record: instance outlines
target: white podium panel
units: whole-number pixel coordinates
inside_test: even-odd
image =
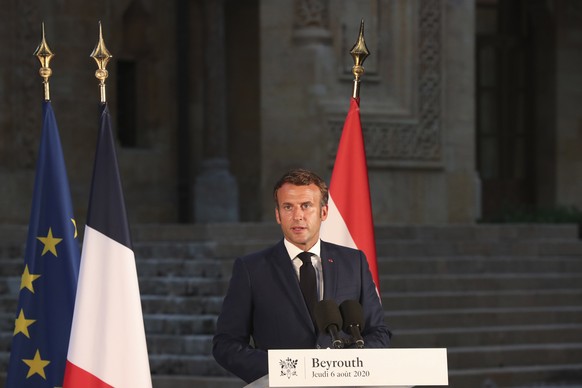
[[[445,348],[418,349],[310,349],[268,350],[268,356],[269,368],[268,387],[363,387],[367,386],[386,387],[407,387],[427,385],[442,386],[448,385],[447,353]]]

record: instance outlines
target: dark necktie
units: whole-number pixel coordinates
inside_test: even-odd
[[[301,252],[298,256],[303,263],[300,269],[300,287],[304,297],[306,304],[313,319],[314,315],[314,308],[316,304],[318,299],[317,294],[317,287],[315,270],[312,264],[311,259],[312,253],[308,252]]]

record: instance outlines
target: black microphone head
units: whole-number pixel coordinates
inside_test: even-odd
[[[342,317],[336,302],[332,300],[322,300],[316,304],[314,311],[315,320],[318,328],[320,332],[327,332],[330,326],[335,325],[338,329],[342,327]]]
[[[340,304],[339,309],[343,318],[343,325],[342,329],[348,333],[351,326],[358,326],[360,331],[363,331],[364,327],[364,318],[363,309],[361,305],[358,301],[354,300],[345,300]]]

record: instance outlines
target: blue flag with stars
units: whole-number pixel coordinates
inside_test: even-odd
[[[57,124],[50,101],[44,101],[43,106],[43,123],[37,163],[32,206],[17,308],[7,377],[6,388],[47,387],[62,387],[75,300],[80,259],[80,251],[77,239],[77,232],[63,154]]]

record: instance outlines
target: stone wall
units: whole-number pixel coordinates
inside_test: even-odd
[[[39,8],[25,3],[0,0],[0,44],[6,51],[0,65],[0,207],[2,222],[27,223],[40,128],[42,91],[38,61],[31,55],[40,40],[40,22],[45,21],[48,43],[55,53],[51,82],[52,98],[61,134],[76,213],[81,222],[86,210],[97,128],[98,88],[94,73],[96,67],[89,55],[97,40],[98,21],[102,20],[105,40],[114,57],[109,66],[108,97],[117,132],[118,99],[117,90],[119,60],[134,62],[138,81],[137,144],[129,147],[119,144],[118,150],[129,214],[133,223],[193,221],[193,188],[208,151],[205,142],[211,134],[205,94],[214,83],[207,79],[203,65],[208,58],[208,22],[204,7],[223,1],[225,29],[225,140],[219,145],[226,148],[228,167],[237,182],[240,221],[272,220],[271,184],[288,168],[298,166],[310,167],[329,179],[342,126],[348,109],[352,86],[350,49],[356,39],[361,18],[365,20],[365,38],[372,55],[366,59],[361,89],[361,117],[367,148],[373,209],[376,223],[430,224],[469,223],[479,218],[480,186],[475,164],[475,0],[266,0],[163,2],[147,0],[106,1],[93,4],[47,1]],[[555,30],[556,62],[544,62],[549,73],[536,115],[550,124],[546,127],[537,120],[535,130],[556,141],[555,148],[544,142],[536,162],[538,203],[546,205],[582,205],[580,181],[580,120],[577,107],[579,70],[579,7],[574,0],[554,3],[539,36]]]
[[[0,41],[4,57],[0,64],[0,177],[4,183],[0,192],[0,212],[4,223],[28,223],[35,165],[41,126],[42,81],[37,72],[41,65],[32,54],[41,40],[41,23],[44,22],[47,42],[55,56],[51,62],[53,75],[50,79],[51,99],[59,127],[76,215],[82,222],[86,211],[97,132],[99,95],[98,82],[94,75],[97,64],[89,57],[98,40],[98,22],[102,20],[105,43],[115,58],[108,67],[110,75],[107,81],[108,100],[115,124],[117,116],[116,105],[116,62],[118,58],[132,58],[138,60],[140,89],[139,132],[146,139],[141,147],[131,148],[117,147],[129,214],[132,218],[143,221],[172,221],[176,219],[175,160],[173,149],[175,145],[173,104],[167,102],[174,99],[175,73],[171,64],[174,60],[173,3],[144,2],[141,17],[147,20],[146,33],[138,35],[147,52],[132,52],[126,45],[128,38],[127,19],[131,1],[107,1],[95,3],[44,2],[41,7],[25,2],[1,1]]]
[[[417,223],[443,223],[472,222],[478,215],[478,186],[474,162],[474,59],[474,4],[470,2],[417,0],[413,1],[289,1],[275,3],[266,1],[261,2],[262,70],[262,113],[263,192],[267,192],[278,175],[289,167],[302,166],[314,169],[329,177],[351,93],[351,67],[353,63],[348,51],[356,40],[361,17],[365,22],[365,39],[371,54],[364,64],[366,69],[361,86],[361,117],[369,166],[373,209],[376,222]],[[265,200],[264,213],[266,219],[272,216],[272,204]]]
[[[582,111],[579,106],[582,98],[582,74],[580,70],[582,66],[582,3],[572,0],[555,2],[556,44],[556,132],[557,136],[556,155],[556,201],[562,205],[575,206],[582,210]]]

